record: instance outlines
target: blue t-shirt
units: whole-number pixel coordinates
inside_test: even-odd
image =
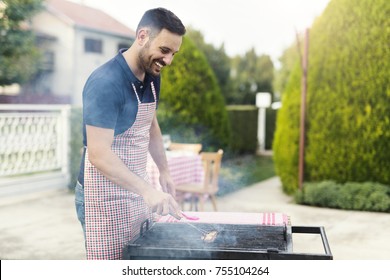
[[[154,102],[154,96],[150,86],[152,81],[156,91],[157,103],[159,99],[160,87],[160,77],[146,74],[144,82],[139,81],[133,73],[122,55],[123,49],[113,58],[98,68],[91,74],[86,83],[83,90],[83,143],[85,147],[87,146],[86,125],[89,125],[103,128],[114,129],[114,135],[121,134],[130,128],[134,123],[138,110],[138,100],[132,86],[133,83],[139,96],[141,103],[150,103]],[[85,148],[84,153],[80,167],[80,174],[78,180],[84,186],[84,162]]]

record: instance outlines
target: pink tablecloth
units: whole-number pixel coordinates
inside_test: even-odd
[[[202,182],[203,178],[203,169],[200,155],[169,152],[167,155],[168,164],[171,175],[173,180],[177,185],[179,184],[197,182]],[[156,165],[149,154],[148,159],[147,170],[150,181],[152,185],[158,188],[161,188],[159,182],[159,171]]]

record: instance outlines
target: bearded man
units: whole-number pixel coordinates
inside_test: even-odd
[[[157,8],[146,11],[138,25],[134,42],[129,49],[122,49],[116,56],[94,71],[87,80],[83,92],[83,136],[84,152],[75,193],[76,210],[84,232],[87,259],[121,259],[124,246],[130,240],[139,234],[141,224],[146,220],[151,220],[153,213],[160,215],[171,215],[179,219],[182,217],[181,210],[175,199],[175,188],[169,172],[161,132],[156,115],[160,93],[160,73],[163,68],[171,64],[174,56],[179,50],[186,30],[180,19],[170,11],[163,8]],[[148,151],[159,168],[161,190],[157,189],[149,183],[146,168]]]

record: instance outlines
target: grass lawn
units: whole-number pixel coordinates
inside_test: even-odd
[[[245,155],[235,158],[223,159],[220,172],[219,183],[219,190],[217,195],[220,196],[227,194],[250,185],[275,176],[274,166],[272,157],[268,156]]]

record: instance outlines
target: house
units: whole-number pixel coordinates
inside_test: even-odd
[[[45,0],[44,9],[32,19],[31,25],[37,36],[37,44],[43,50],[44,62],[42,71],[27,85],[23,89],[24,93],[30,91],[46,95],[60,96],[68,100],[72,105],[82,105],[82,90],[86,80],[93,70],[114,56],[119,49],[129,47],[135,38],[135,31],[126,26],[104,12],[100,10],[77,3],[64,0]]]

